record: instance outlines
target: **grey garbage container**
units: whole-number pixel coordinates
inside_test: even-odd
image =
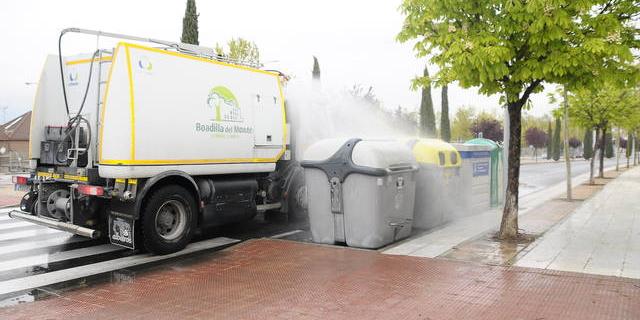
[[[462,183],[462,189],[460,193],[461,204],[463,209],[458,213],[459,217],[467,216],[483,212],[490,209],[491,205],[491,182],[490,178],[491,174],[491,147],[485,145],[463,144],[452,144],[459,152],[462,159],[461,173]]]
[[[305,179],[310,225],[313,241],[319,243],[333,244],[342,241],[349,246],[364,248],[378,248],[411,235],[415,190],[415,180],[414,175],[418,168],[409,149],[401,143],[391,140],[331,139],[320,141],[310,146],[305,152],[304,159],[301,164],[305,171]]]

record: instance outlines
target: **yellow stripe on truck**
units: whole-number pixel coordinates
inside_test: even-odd
[[[104,95],[102,100],[103,100],[102,110],[100,110],[99,136],[98,145],[98,160],[100,164],[102,161],[102,149],[103,133],[105,112],[107,104],[107,99],[108,95],[113,72],[115,68],[115,64],[118,52],[122,44],[118,44],[114,50],[112,61],[109,70]]]
[[[133,78],[131,66],[130,52],[129,47],[125,45],[126,61],[127,65],[127,69],[129,84],[130,106],[130,118],[131,132],[130,155],[130,159],[135,161],[135,112],[134,93]]]
[[[65,174],[61,174],[45,172],[37,172],[37,177],[41,177],[55,179],[60,179],[78,181],[86,182],[88,181],[88,177],[86,176],[82,176]]]
[[[86,182],[88,181],[88,177],[84,176],[69,175],[65,174],[64,177],[64,179],[69,180],[81,181]]]
[[[79,64],[89,63],[93,60],[90,58],[86,59],[81,59],[77,60],[69,61],[64,64],[68,65],[72,65]],[[110,56],[105,56],[101,58],[97,58],[93,61],[97,62],[100,61],[112,61],[112,57]]]

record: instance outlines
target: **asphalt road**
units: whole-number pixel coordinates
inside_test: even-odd
[[[565,181],[566,175],[565,162],[563,161],[548,163],[534,163],[521,166],[520,181],[520,190],[519,192],[521,196],[552,186]],[[584,160],[571,161],[572,178],[589,172],[591,162]],[[606,167],[615,166],[616,158],[605,159],[604,166]],[[626,161],[623,156],[621,159],[621,165],[626,165]],[[594,170],[598,171],[598,163],[596,163]]]

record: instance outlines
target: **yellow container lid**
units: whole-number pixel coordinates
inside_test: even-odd
[[[441,167],[449,168],[460,167],[461,163],[461,158],[459,152],[451,144],[439,139],[431,139],[425,138],[423,139],[414,139],[409,142],[413,144],[412,150],[414,157],[418,163],[432,164]]]

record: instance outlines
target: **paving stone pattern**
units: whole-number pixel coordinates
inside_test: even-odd
[[[629,279],[514,267],[490,266],[447,260],[383,254],[371,251],[277,240],[252,240],[178,267],[167,267],[138,275],[128,283],[107,283],[69,292],[60,296],[0,310],[0,318],[5,319],[313,319],[616,319],[640,318],[640,281]]]

